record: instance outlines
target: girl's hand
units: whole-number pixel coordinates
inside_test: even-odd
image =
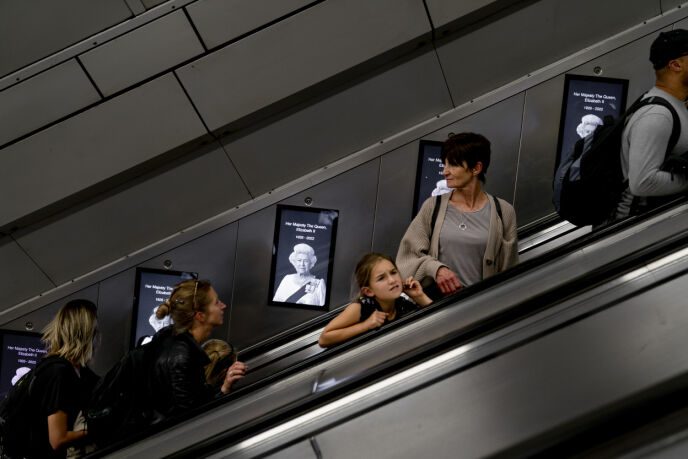
[[[421,284],[411,276],[404,281],[403,286],[404,292],[414,300],[424,294]]]
[[[379,311],[374,311],[368,319],[364,323],[369,331],[378,328],[383,325],[387,317],[387,313]]]
[[[244,377],[247,367],[243,362],[239,362],[237,361],[230,366],[227,371],[225,377],[221,390],[225,394],[229,392],[233,383],[238,380]]]

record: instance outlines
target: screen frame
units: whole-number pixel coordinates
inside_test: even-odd
[[[276,208],[275,225],[272,247],[272,254],[270,274],[268,288],[268,294],[267,305],[274,306],[323,311],[329,311],[334,263],[338,222],[341,216],[341,212],[336,209],[330,209],[277,204]],[[316,214],[322,212],[336,212],[337,216],[332,225],[327,263],[327,268],[325,302],[322,306],[274,301],[274,294],[277,288],[275,284],[276,271],[279,252],[280,254],[279,242],[283,211],[285,210]],[[318,263],[323,262],[318,259]]]
[[[135,283],[133,301],[132,315],[129,345],[131,350],[135,347],[137,339],[136,334],[138,326],[139,303],[140,299],[139,295],[141,284],[141,279],[143,274],[158,274],[175,275],[180,277],[185,274],[191,275],[193,279],[198,280],[198,273],[196,272],[142,267],[137,267],[135,273]]]
[[[562,152],[566,119],[566,114],[569,103],[568,97],[570,85],[574,82],[595,82],[621,85],[622,98],[619,104],[620,109],[619,114],[619,118],[626,111],[626,107],[628,96],[629,79],[607,77],[584,75],[570,74],[566,73],[565,76],[563,92],[561,106],[557,144],[555,152],[555,172],[559,168]]]
[[[4,351],[5,342],[5,338],[9,335],[25,337],[37,338],[40,343],[41,341],[42,333],[31,331],[16,330],[6,329],[0,329],[0,344]],[[0,375],[4,369],[5,362],[1,359],[4,352],[0,352]],[[47,349],[45,354],[44,354],[37,360],[36,365],[47,355]],[[45,349],[45,345],[41,343],[41,348]],[[34,366],[32,369],[36,367]]]
[[[417,158],[417,164],[413,198],[411,215],[413,220],[421,208],[424,201],[419,203],[420,193],[422,178],[422,172],[423,168],[425,147],[428,146],[440,147],[445,143],[441,141],[427,140],[421,139],[419,142],[419,146]]]

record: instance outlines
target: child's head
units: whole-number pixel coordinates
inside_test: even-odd
[[[361,293],[366,296],[384,300],[389,299],[395,299],[399,297],[403,291],[403,282],[400,274],[393,260],[389,257],[383,254],[377,253],[369,253],[362,257],[356,266],[355,275],[356,281]]]

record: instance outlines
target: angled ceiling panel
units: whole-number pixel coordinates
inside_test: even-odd
[[[75,59],[72,59],[0,92],[0,145],[5,144],[19,137],[68,115],[101,99],[99,95]]]
[[[541,0],[438,47],[438,53],[447,77],[447,81],[455,102],[460,104],[512,81],[568,55],[659,14],[659,4],[654,1],[629,2],[625,0],[563,2],[558,0]]]
[[[524,0],[464,0],[460,1],[452,0],[426,0],[427,7],[434,27],[441,28],[457,20],[461,21],[462,18],[469,20],[468,24],[473,21],[480,19],[485,15],[499,10],[523,1]],[[486,12],[478,16],[474,13]]]
[[[51,281],[16,243],[10,237],[0,237],[0,289],[3,293],[0,303],[0,311],[20,302],[37,295],[56,286]]]
[[[253,195],[257,196],[413,125],[452,108],[435,52],[428,52],[344,90],[328,98],[271,123],[265,127],[235,140],[225,139],[225,147]]]
[[[686,2],[683,0],[660,0],[662,11],[665,12],[669,10],[677,7]]]
[[[431,29],[421,0],[350,0],[323,2],[210,54],[176,71],[201,115],[211,130],[218,130],[246,116],[284,99],[383,53],[412,42],[428,34]]]
[[[178,10],[143,26],[85,53],[79,57],[101,92],[107,96],[159,73],[201,54],[204,50],[183,11]]]
[[[19,232],[16,240],[58,284],[90,271],[250,199],[225,153],[218,145],[214,144],[203,151],[194,152],[169,164],[167,169],[155,174],[148,174],[89,205],[64,214],[36,228],[32,228]]]
[[[313,0],[255,0],[251,1],[239,0],[200,0],[190,4],[186,8],[203,41],[208,48],[214,48],[292,12],[313,2]]]
[[[199,139],[206,131],[173,75],[169,74],[77,115],[0,151],[3,159],[3,167],[0,171],[0,196],[22,196],[6,203],[0,209],[0,226],[5,225],[141,164],[185,143]]]
[[[0,4],[0,44],[0,76],[10,73],[84,39],[111,26],[116,25],[133,15],[124,0],[62,0],[58,2],[51,0],[3,0]]]

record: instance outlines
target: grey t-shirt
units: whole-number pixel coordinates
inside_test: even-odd
[[[489,234],[491,202],[488,200],[485,206],[475,212],[463,212],[455,208],[452,204],[448,204],[444,222],[441,229],[439,243],[439,260],[457,274],[459,280],[463,286],[469,286],[483,279],[482,271],[483,261]]]
[[[630,117],[622,135],[621,167],[624,175],[629,181],[629,187],[623,195],[616,212],[616,219],[629,215],[631,202],[634,196],[644,197],[677,195],[688,190],[688,179],[684,176],[659,170],[664,161],[673,123],[672,115],[667,108],[657,105],[650,105],[640,109]],[[678,113],[681,124],[681,133],[677,143],[672,152],[679,153],[688,151],[688,112],[682,101],[654,86],[645,97],[658,96],[668,100]]]

